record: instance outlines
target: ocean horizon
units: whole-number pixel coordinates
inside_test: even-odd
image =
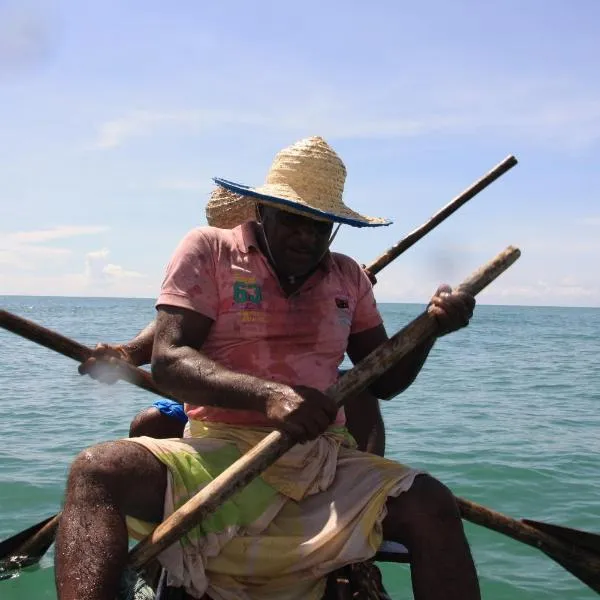
[[[56,298],[73,299],[106,300],[154,300],[157,298],[150,296],[99,296],[95,295],[89,296],[68,295],[28,294],[12,294],[0,294],[0,301],[4,298]],[[600,309],[600,305],[576,304],[554,304],[550,303],[546,304],[494,303],[482,302],[478,297],[477,302],[477,306],[503,307],[526,308],[567,308]],[[378,306],[383,305],[425,305],[424,301],[409,301],[377,300]]]

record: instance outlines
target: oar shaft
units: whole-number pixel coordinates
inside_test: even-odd
[[[130,552],[130,565],[140,568],[177,540],[195,525],[217,509],[220,505],[260,474],[295,444],[288,436],[276,430],[272,432],[170,516]],[[424,341],[437,333],[437,321],[425,312],[383,344],[352,369],[327,391],[339,405],[363,389]],[[458,287],[476,294],[517,260],[521,253],[517,248],[509,247]]]
[[[576,566],[579,571],[576,575],[586,582],[594,590],[600,592],[600,556],[578,545],[571,543],[566,543],[558,538],[503,514],[462,498],[456,498],[462,518],[476,524],[503,534],[511,538],[540,550],[567,568]],[[596,574],[595,580],[590,582],[590,577],[582,578],[581,573]]]
[[[90,358],[92,351],[88,348],[80,343],[52,330],[46,328],[34,322],[1,309],[0,312],[0,326],[9,331],[79,362],[83,362]]]
[[[92,350],[76,341],[69,338],[57,332],[42,326],[36,323],[0,308],[0,327],[79,362],[83,362],[92,356]],[[121,372],[124,379],[146,390],[167,398],[176,400],[167,393],[160,390],[151,377],[149,373],[122,360],[113,359]]]
[[[457,196],[435,214],[424,224],[417,228],[371,263],[366,268],[371,274],[375,275],[396,258],[407,250],[456,211],[467,202],[517,164],[517,160],[514,156],[510,155],[485,175]]]

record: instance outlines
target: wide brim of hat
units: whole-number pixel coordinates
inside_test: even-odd
[[[342,204],[335,212],[320,210],[308,205],[299,198],[292,199],[295,195],[292,190],[285,190],[286,186],[268,184],[255,188],[220,178],[213,178],[214,182],[219,186],[235,194],[253,199],[257,202],[269,205],[305,216],[321,220],[345,224],[355,227],[374,227],[391,225],[392,221],[384,218],[365,216]],[[277,193],[285,192],[285,197]]]

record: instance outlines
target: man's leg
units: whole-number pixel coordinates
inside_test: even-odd
[[[159,410],[156,406],[151,406],[141,411],[135,416],[130,425],[129,437],[137,437],[146,436],[159,439],[182,438],[184,433],[185,421],[170,414],[165,414]]]
[[[476,600],[480,598],[479,586],[476,571],[467,541],[465,536],[459,511],[452,494],[444,485],[428,475],[419,475],[410,490],[395,498],[389,498],[387,503],[388,513],[383,524],[384,538],[405,544],[411,555],[411,572],[413,589],[415,600]]]
[[[129,515],[151,522],[162,521],[166,480],[166,467],[144,448],[134,443],[123,441],[116,441],[97,445],[80,453],[71,466],[66,495],[66,499],[56,541],[56,582],[59,600],[115,600],[121,575],[127,560],[128,538],[124,515]]]

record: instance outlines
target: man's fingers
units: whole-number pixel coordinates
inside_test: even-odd
[[[472,318],[475,305],[475,299],[468,294],[460,292],[456,292],[449,294],[442,292],[432,298],[428,308],[428,313],[437,319],[440,329],[440,335],[444,335],[451,332],[467,326]]]
[[[303,442],[307,440],[307,433],[303,427],[296,423],[289,421],[284,421],[278,425],[278,428],[288,435],[298,443]]]
[[[92,357],[82,363],[78,366],[78,370],[79,374],[84,375],[89,373],[91,369],[93,369],[94,366],[96,362],[96,359]]]
[[[304,442],[315,439],[328,428],[333,419],[329,417],[331,416],[325,411],[325,407],[313,407],[312,411],[302,411],[295,414],[285,421],[286,431],[291,435],[299,442]]]
[[[312,440],[316,439],[322,431],[317,421],[311,421],[304,424],[304,430],[305,434],[304,441]]]
[[[443,294],[451,294],[452,292],[452,288],[450,285],[446,284],[441,284],[437,289],[435,293],[434,292],[434,296],[439,296]]]
[[[328,425],[335,420],[336,417],[339,409],[337,405],[332,401],[331,403],[326,406],[323,407],[325,413],[328,420]]]
[[[78,372],[82,375],[88,375],[92,378],[102,383],[109,384],[114,384],[122,375],[119,362],[114,356],[101,356],[99,357],[92,357],[78,366]]]
[[[326,430],[332,421],[334,417],[332,417],[330,413],[322,406],[321,410],[317,411],[315,415],[315,421],[318,427],[320,433]]]
[[[465,294],[454,294],[456,295],[439,296],[435,296],[431,299],[430,306],[435,314],[439,314],[446,313],[451,316],[454,315],[458,316],[462,318],[467,317],[471,317],[475,306],[475,302],[473,298]]]

